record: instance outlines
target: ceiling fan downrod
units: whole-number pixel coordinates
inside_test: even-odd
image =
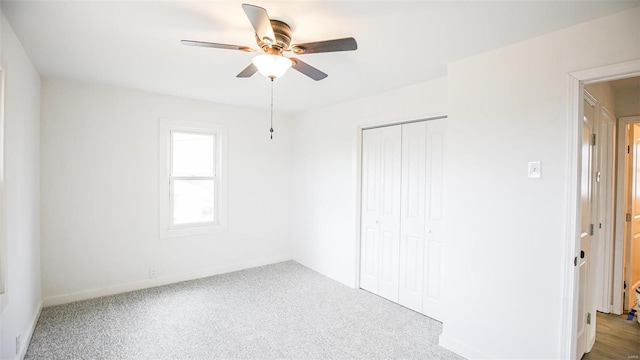
[[[274,81],[275,77],[271,76],[273,77],[269,77],[271,81],[271,102],[270,121],[270,138],[272,141],[273,137],[273,131],[274,133],[273,126],[273,100],[274,94]]]

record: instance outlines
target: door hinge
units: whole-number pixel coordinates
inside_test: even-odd
[[[589,229],[589,235],[594,235],[594,224],[590,224]]]
[[[630,213],[626,213],[625,218],[626,222],[630,222],[632,219],[632,215]]]
[[[596,174],[596,182],[599,182],[597,183],[601,182],[601,173],[599,170]]]
[[[591,324],[591,313],[587,313],[587,318],[586,320],[587,324]]]
[[[630,147],[631,146],[627,145],[627,154],[630,154]]]
[[[574,267],[577,266],[578,260],[578,258],[576,257],[574,257]]]
[[[596,134],[591,134],[591,139],[590,139],[592,147],[593,146],[597,145],[596,144]]]

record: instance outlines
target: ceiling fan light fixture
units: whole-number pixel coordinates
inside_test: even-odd
[[[287,58],[281,55],[264,54],[255,57],[252,61],[257,68],[260,73],[268,78],[273,79],[278,78],[285,74],[288,69],[292,66],[292,62]]]

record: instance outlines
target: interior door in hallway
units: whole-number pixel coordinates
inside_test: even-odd
[[[380,128],[364,130],[362,142],[362,189],[361,222],[361,276],[360,287],[393,301],[398,302],[399,239],[400,233],[400,188],[401,166],[401,130],[400,125]]]
[[[629,154],[631,166],[629,177],[631,187],[630,191],[628,211],[630,214],[631,221],[627,223],[629,236],[626,242],[625,257],[625,278],[627,286],[625,290],[625,309],[632,309],[636,300],[635,290],[640,284],[640,184],[640,124],[634,124],[630,126],[630,149]]]
[[[595,313],[589,315],[591,305],[589,301],[588,281],[589,269],[588,265],[590,244],[593,231],[592,218],[592,205],[593,155],[592,136],[594,132],[594,126],[593,122],[594,114],[594,105],[585,100],[583,109],[584,109],[582,142],[581,183],[580,187],[581,193],[581,211],[580,234],[580,251],[577,259],[579,268],[578,299],[577,338],[576,358],[581,359],[584,354],[590,350],[589,339],[589,331],[588,322],[592,322],[590,318],[592,316],[595,323]]]

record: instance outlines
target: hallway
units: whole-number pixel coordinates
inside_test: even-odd
[[[627,320],[627,314],[620,315],[597,313],[597,319],[596,340],[591,352],[583,356],[582,360],[617,359],[640,359],[640,324],[635,317],[634,320]]]

